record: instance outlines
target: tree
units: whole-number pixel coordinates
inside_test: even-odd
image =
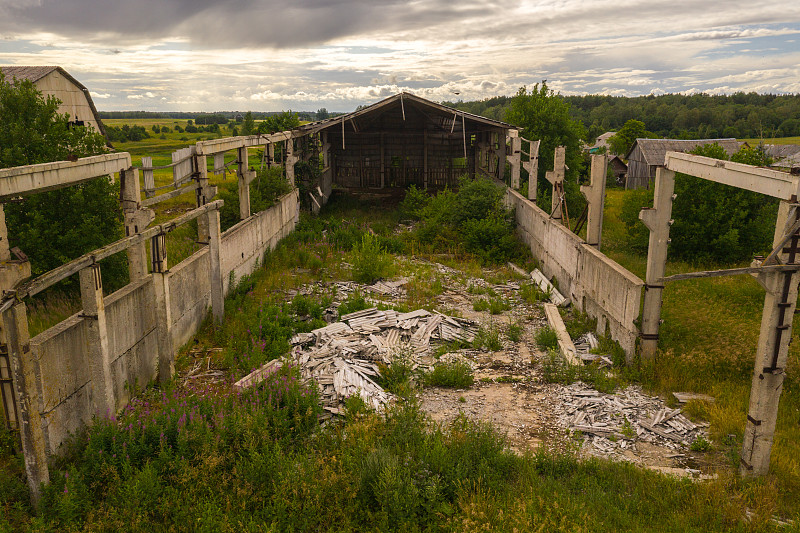
[[[9,241],[23,249],[30,257],[33,276],[39,275],[83,254],[123,237],[122,216],[118,201],[119,187],[109,179],[97,178],[78,185],[32,195],[19,202],[5,204],[5,210]],[[51,96],[44,97],[30,81],[6,81],[0,72],[0,168],[63,160],[73,156],[82,157],[104,152],[105,139],[88,126],[70,127],[68,114],[58,114],[59,101]],[[106,287],[113,288],[123,283],[126,276],[125,258],[122,253],[102,262]]]
[[[258,125],[258,134],[268,134],[290,130],[299,126],[300,122],[297,114],[290,110],[269,116]]]
[[[242,130],[242,135],[251,135],[256,133],[256,129],[255,122],[253,117],[252,112],[248,111],[245,116],[243,121]]]
[[[755,253],[768,252],[771,247],[778,204],[777,200],[757,193],[678,173],[675,180],[676,200],[673,205],[672,215],[674,223],[670,230],[671,243],[669,249],[669,257],[691,262],[735,263],[750,260]],[[638,219],[639,209],[643,206],[652,205],[653,191],[638,191],[625,197],[620,218],[628,227],[630,248],[646,254],[649,233]],[[758,149],[744,148],[730,157],[731,161],[765,167],[771,162],[768,156]],[[726,153],[717,143],[697,147],[692,153],[723,160],[729,159]]]
[[[326,108],[320,108],[316,113],[316,119],[319,120],[323,120],[329,118],[329,113]]]
[[[577,178],[583,162],[581,147],[581,140],[587,134],[582,123],[571,118],[569,104],[547,87],[544,81],[540,84],[535,84],[530,93],[523,85],[512,100],[505,114],[506,121],[523,129],[521,136],[531,140],[540,140],[539,155],[539,197],[543,206],[549,210],[550,187],[544,178],[546,171],[553,169],[555,148],[563,145],[566,149],[567,179],[565,185],[570,213],[579,210],[584,202],[578,190]]]
[[[609,138],[608,142],[613,152],[624,157],[638,138],[655,138],[656,135],[646,130],[644,122],[630,118],[617,133]]]

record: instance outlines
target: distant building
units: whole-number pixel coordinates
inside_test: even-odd
[[[56,66],[0,66],[0,70],[4,75],[7,81],[16,80],[29,80],[45,95],[51,95],[62,101],[57,112],[69,114],[70,121],[78,125],[90,125],[97,131],[105,135],[104,127],[90,95],[89,90],[69,74],[63,68]]]
[[[781,166],[781,161],[788,160],[791,162],[797,160],[797,155],[800,154],[800,145],[792,144],[785,144],[781,145],[775,144],[765,144],[760,145],[761,149],[774,161],[773,166]],[[790,163],[787,167],[791,167]]]
[[[625,163],[620,157],[615,155],[615,156],[609,158],[608,165],[618,184],[621,185],[625,183],[628,167]]]
[[[688,152],[699,146],[717,143],[724,149],[729,156],[737,152],[743,144],[732,138],[724,139],[683,140],[669,139],[647,139],[641,138],[636,140],[625,157],[628,161],[626,189],[649,188],[650,183],[654,180],[657,167],[664,167],[666,153],[670,151],[679,152]]]
[[[596,138],[594,145],[586,147],[586,149],[590,154],[605,153],[611,153],[611,148],[607,141],[617,132],[606,132]],[[603,150],[605,147],[605,151]]]

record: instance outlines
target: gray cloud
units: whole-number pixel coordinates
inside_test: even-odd
[[[297,0],[290,2],[267,0],[46,0],[39,1],[0,0],[0,31],[21,34],[37,32],[53,33],[91,42],[119,43],[145,42],[150,39],[173,38],[184,39],[199,47],[238,46],[249,45],[282,48],[320,43],[361,32],[382,29],[393,31],[412,26],[417,29],[485,14],[492,4],[478,0],[461,1],[457,7],[447,0],[427,0],[423,3],[408,3],[404,0]]]

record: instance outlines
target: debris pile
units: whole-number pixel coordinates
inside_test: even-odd
[[[611,454],[635,446],[636,441],[643,441],[674,449],[688,446],[700,436],[707,437],[703,429],[708,424],[695,424],[682,414],[680,409],[669,409],[659,398],[645,395],[637,387],[629,387],[614,394],[603,394],[579,382],[562,388],[559,395],[559,425],[573,431],[580,431],[595,450],[605,454]]]
[[[294,346],[292,356],[306,380],[314,379],[318,384],[324,409],[330,414],[341,414],[345,398],[357,394],[379,412],[392,397],[373,380],[379,375],[378,363],[390,364],[394,355],[405,349],[417,357],[429,352],[431,340],[472,342],[477,332],[477,326],[473,321],[450,317],[440,313],[431,313],[424,309],[403,313],[392,310],[381,310],[374,307],[342,316],[340,322],[336,322],[308,333],[302,333],[293,337],[290,342]]]

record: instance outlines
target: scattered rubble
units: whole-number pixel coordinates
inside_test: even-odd
[[[680,409],[671,409],[665,406],[661,399],[643,394],[639,388],[630,386],[613,394],[603,394],[579,382],[561,388],[558,395],[560,404],[557,408],[559,425],[571,431],[578,431],[584,434],[586,443],[603,455],[612,455],[636,446],[636,442],[646,442],[676,450],[686,448],[699,437],[708,438],[704,430],[709,424],[695,424],[683,415]]]
[[[416,358],[425,354],[431,349],[431,340],[472,342],[477,332],[477,325],[472,321],[421,309],[405,313],[373,307],[341,316],[341,322],[336,322],[308,333],[301,333],[291,339],[293,360],[299,365],[304,379],[314,379],[318,384],[324,409],[330,414],[341,414],[345,399],[356,394],[375,409],[380,411],[392,397],[373,380],[379,375],[378,363],[390,364],[394,355],[405,348]]]

